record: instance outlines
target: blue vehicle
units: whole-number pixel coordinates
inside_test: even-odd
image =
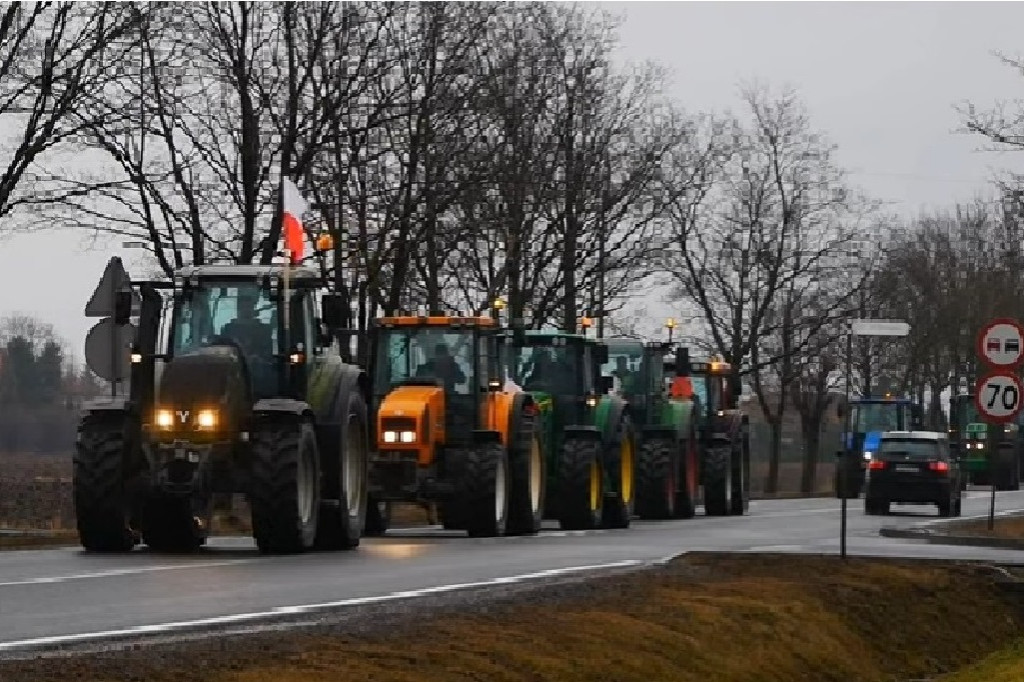
[[[920,406],[905,398],[894,398],[888,395],[884,397],[868,397],[850,401],[850,432],[844,433],[838,454],[835,478],[836,498],[858,498],[863,487],[867,462],[879,447],[882,433],[888,431],[908,431],[922,428],[923,412]],[[851,456],[845,456],[847,448]]]

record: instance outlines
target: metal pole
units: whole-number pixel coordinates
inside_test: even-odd
[[[851,396],[852,368],[852,326],[847,331],[845,382],[844,437],[841,461],[840,478],[841,515],[840,543],[841,557],[845,559],[847,555],[846,546],[847,522],[847,493],[850,461],[852,455],[851,440],[850,400]]]

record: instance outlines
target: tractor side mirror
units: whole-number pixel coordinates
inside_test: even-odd
[[[132,294],[131,290],[120,290],[115,293],[114,302],[114,323],[119,326],[127,324],[130,320],[132,308]]]
[[[689,349],[681,347],[676,349],[674,363],[675,375],[678,377],[683,377],[690,376],[691,372],[691,367],[688,350]]]
[[[609,360],[609,351],[608,347],[603,345],[599,345],[596,349],[597,360],[599,364],[606,364]]]
[[[614,388],[614,378],[610,376],[600,376],[597,382],[598,392],[603,395],[607,394]]]
[[[345,322],[346,314],[344,303],[344,297],[338,294],[327,294],[322,297],[321,304],[321,315],[323,323],[329,328],[338,328],[344,326]]]

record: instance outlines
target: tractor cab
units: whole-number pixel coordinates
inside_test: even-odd
[[[695,400],[705,414],[717,414],[727,409],[734,409],[738,396],[732,395],[729,379],[732,373],[732,364],[723,361],[717,356],[713,356],[707,361],[690,361],[687,348],[678,348],[674,356],[664,356],[664,381],[671,399]]]
[[[593,340],[582,335],[540,331],[527,331],[510,350],[508,363],[511,379],[525,390],[532,393],[541,401],[550,401],[556,404],[556,413],[573,423],[590,423],[600,392],[598,369],[599,363],[606,359],[605,351]]]
[[[614,338],[601,341],[608,350],[608,360],[601,365],[601,374],[606,383],[611,383],[613,390],[629,402],[635,418],[644,423],[654,416],[655,403],[661,402],[671,386],[666,380],[666,358],[671,344],[664,342],[644,342],[639,340],[622,338]]]

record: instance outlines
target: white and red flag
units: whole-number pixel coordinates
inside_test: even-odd
[[[305,233],[302,222],[302,216],[308,207],[298,188],[289,178],[285,177],[283,181],[283,188],[282,193],[283,207],[282,233],[284,246],[290,253],[290,262],[295,265],[302,260],[305,240]]]

